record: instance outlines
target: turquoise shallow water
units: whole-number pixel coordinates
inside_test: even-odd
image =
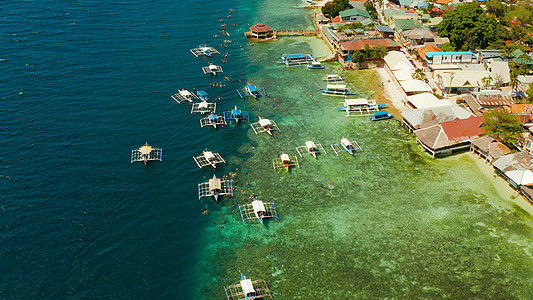
[[[225,299],[223,286],[238,282],[239,271],[252,278],[264,278],[277,299],[394,298],[527,298],[531,293],[532,218],[501,194],[468,154],[440,160],[431,160],[395,120],[373,123],[367,118],[347,118],[337,110],[342,98],[321,96],[318,92],[325,84],[319,79],[328,72],[338,72],[350,78],[349,85],[369,98],[378,93],[374,71],[344,72],[331,62],[323,72],[273,64],[284,53],[311,52],[320,56],[324,52],[315,38],[297,38],[257,44],[244,40],[242,30],[260,21],[277,28],[312,28],[311,11],[295,8],[301,1],[234,1],[224,2],[158,1],[127,1],[104,4],[95,0],[67,4],[35,1],[9,3],[1,8],[3,27],[0,69],[4,75],[0,88],[3,111],[0,117],[2,147],[10,150],[0,157],[0,258],[0,298],[136,298]],[[177,104],[168,97],[178,89],[197,87],[220,97],[218,112],[239,105],[257,115],[274,119],[283,131],[273,137],[254,135],[249,126],[230,126],[221,130],[199,127],[198,117],[189,114],[190,107]],[[196,184],[211,177],[214,172],[197,168],[192,158],[206,147],[221,153],[229,161],[225,168],[216,171],[217,177],[239,168],[235,196],[219,203],[197,200]],[[210,60],[193,57],[187,50],[205,42],[220,46],[219,18],[229,25],[232,43],[219,51],[229,53],[229,60],[222,67],[233,80],[221,88],[207,85],[215,79],[202,74],[200,68]],[[328,154],[315,160],[310,157],[299,158],[301,167],[288,173],[272,170],[272,160],[282,151],[292,153],[309,138],[324,145]],[[279,218],[264,225],[242,223],[237,206],[246,202],[253,191],[262,199],[276,202]],[[146,142],[164,149],[164,161],[146,166],[129,163],[129,152]],[[333,156],[329,146],[344,135],[357,140],[365,151],[354,156]],[[271,96],[259,101],[239,98],[235,91],[248,81],[265,88]],[[322,188],[318,181],[331,183],[333,189]],[[232,17],[227,19],[229,8],[236,8]],[[211,60],[221,64],[221,56]]]

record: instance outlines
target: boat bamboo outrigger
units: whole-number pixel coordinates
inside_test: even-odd
[[[294,54],[284,54],[281,58],[282,60],[277,63],[282,63],[288,65],[286,66],[293,65],[298,65],[307,64],[315,61],[315,58],[311,55],[309,54],[298,53]]]
[[[289,155],[285,153],[283,153],[277,158],[273,159],[273,167],[275,171],[278,168],[282,167],[289,171],[292,166],[295,166],[299,168],[299,164],[296,156],[292,155]]]
[[[343,107],[337,109],[345,110],[347,114],[346,116],[369,116],[378,111],[382,108],[386,107],[386,104],[376,104],[375,100],[370,100],[362,98],[357,99],[345,99]]]
[[[219,116],[216,114],[213,113],[208,116],[201,119],[200,118],[200,123],[201,127],[208,126],[212,126],[215,128],[219,127],[217,126],[222,126],[227,125],[226,121],[224,117],[225,116]]]
[[[207,182],[202,183],[198,184],[198,195],[199,201],[203,197],[213,197],[217,202],[220,196],[233,196],[233,191],[232,180],[217,178],[214,174],[213,177]]]
[[[187,101],[192,103],[195,100],[199,99],[198,96],[185,89],[178,90],[178,93],[171,95],[171,97],[178,103],[180,103],[184,101]]]
[[[252,281],[251,279],[247,279],[242,273],[240,283],[226,287],[224,287],[226,294],[228,300],[241,300],[264,299],[273,299],[265,280],[261,280],[263,279]]]
[[[263,224],[263,219],[268,218],[278,218],[277,215],[276,208],[274,202],[268,203],[262,201],[254,197],[251,203],[243,205],[239,205],[239,209],[243,223],[244,222],[251,219],[259,219],[260,223]]]
[[[216,168],[217,164],[224,163],[226,162],[221,156],[219,153],[214,153],[205,149],[201,155],[193,158],[200,169],[201,168],[210,165],[214,168]]]
[[[327,84],[327,87],[321,90],[325,95],[342,96],[353,95],[357,93],[357,91],[348,90],[345,84]]]
[[[145,165],[149,161],[153,161],[157,160],[162,161],[162,149],[158,148],[152,148],[154,147],[148,145],[146,142],[143,146],[138,149],[136,149],[132,150],[131,155],[131,163],[141,161],[143,161]]]
[[[201,45],[197,48],[190,49],[191,53],[197,57],[201,56],[199,55],[204,55],[208,57],[210,57],[214,54],[220,54],[220,52],[215,49],[215,48],[204,45]]]
[[[343,82],[344,80],[344,78],[339,75],[335,74],[329,74],[324,77],[323,78],[324,81],[331,82]]]
[[[197,90],[196,95],[197,93],[198,98],[203,101],[207,101],[209,100],[209,96],[208,96],[207,92],[206,92],[203,90]]]
[[[277,125],[273,120],[266,119],[259,117],[259,121],[251,124],[252,127],[255,133],[258,134],[263,132],[267,132],[270,135],[272,135],[272,131],[281,131]]]
[[[249,112],[238,109],[236,105],[235,108],[233,110],[224,112],[224,118],[227,120],[235,120],[236,123],[240,122],[238,121],[244,122],[249,121]]]
[[[203,102],[195,103],[193,104],[191,110],[191,114],[194,113],[203,113],[201,114],[210,113],[214,113],[216,109],[216,103],[210,103],[206,101],[201,101]]]
[[[217,73],[222,73],[223,71],[222,67],[221,66],[217,66],[213,64],[210,63],[208,66],[201,67],[205,75],[206,74],[210,73],[214,75],[217,75]]]
[[[351,141],[347,138],[341,138],[340,142],[341,143],[333,144],[331,146],[337,156],[341,152],[347,152],[352,155],[358,150],[364,151],[363,150],[359,144],[355,141]]]
[[[326,154],[327,154],[325,150],[321,144],[316,144],[312,141],[308,140],[305,144],[306,145],[302,146],[296,147],[296,149],[301,158],[305,154],[309,154],[313,156],[315,158],[317,158],[317,154],[321,153]]]

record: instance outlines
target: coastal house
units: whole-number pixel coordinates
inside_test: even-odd
[[[376,30],[378,31],[383,38],[394,38],[394,30],[388,26],[386,25],[375,25]]]
[[[341,40],[331,28],[327,26],[322,26],[321,28],[322,36],[324,37],[323,40],[328,44],[329,48],[335,51],[338,49]]]
[[[402,40],[402,32],[405,31],[414,29],[418,29],[425,28],[421,25],[419,21],[415,19],[395,19],[393,23],[393,26],[395,31],[395,35],[398,40]]]
[[[472,94],[465,94],[456,100],[463,102],[465,105],[474,115],[479,116],[483,115],[487,110],[482,107],[477,101]]]
[[[409,80],[405,80],[399,81],[399,83],[401,87],[407,96],[423,93],[433,92],[432,91],[431,87],[425,82],[421,80],[415,79],[411,79]]]
[[[367,0],[362,0],[364,1],[349,1],[349,5],[353,8],[359,9],[362,10],[366,10],[366,9],[364,5],[366,1]]]
[[[502,91],[498,90],[482,90],[471,93],[472,95],[481,106],[486,109],[494,108],[504,106],[508,106],[514,103],[513,99],[509,95]]]
[[[532,155],[533,155],[533,127],[529,127],[528,130],[528,134],[523,143],[522,149],[520,150],[525,151],[526,151]]]
[[[443,18],[441,17],[431,17],[428,21],[423,23],[423,26],[433,31],[436,31],[440,23],[442,22]],[[448,41],[449,43],[449,40]]]
[[[262,39],[264,40],[273,38],[273,33],[272,29],[268,26],[262,23],[259,23],[254,25],[249,28],[250,32],[250,37],[253,38],[261,40]]]
[[[466,119],[457,119],[414,131],[418,141],[424,149],[431,153],[433,157],[438,156],[450,155],[455,151],[470,149],[471,140],[484,134],[484,128],[481,126],[485,117],[482,116],[478,117],[472,116]]]
[[[533,65],[533,57],[530,55],[532,54],[528,54],[523,51],[519,49],[517,49],[511,54],[511,58],[516,64],[521,65]]]
[[[366,44],[371,48],[379,45],[386,46],[390,50],[397,51],[395,50],[400,50],[400,46],[394,41],[390,39],[385,39],[366,39],[356,40],[341,42],[338,50],[338,54],[346,61],[352,61],[351,57],[355,51],[360,51],[364,52]]]
[[[429,12],[430,16],[434,18],[437,17],[442,17],[445,11],[438,7],[433,7]]]
[[[415,68],[403,52],[397,51],[389,51],[385,57],[384,56],[384,61],[390,72],[398,70],[415,70]]]
[[[478,62],[481,63],[488,62],[489,59],[495,59],[500,61],[504,61],[505,60],[505,56],[501,50],[477,50],[477,54]]]
[[[443,51],[439,48],[431,44],[425,44],[425,45],[416,49],[416,51],[422,60],[426,60],[426,53],[431,52],[441,52]]]
[[[487,68],[489,72],[493,82],[497,87],[508,86],[510,82],[510,71],[509,66],[507,61],[501,61],[495,58],[489,58],[487,64]]]
[[[477,63],[477,56],[473,52],[467,51],[455,51],[451,52],[426,52],[426,62],[431,65],[450,64],[466,64]]]
[[[360,9],[356,8],[352,8],[352,9],[345,10],[340,12],[339,15],[342,22],[347,22],[345,23],[352,22],[362,22],[365,20],[370,19],[370,17],[369,13],[365,10]]]
[[[445,93],[459,94],[466,93],[475,92],[479,90],[483,85],[483,78],[490,76],[487,71],[474,71],[452,70],[435,70],[433,74],[435,81],[441,90]]]
[[[403,40],[405,45],[416,46],[423,45],[428,42],[434,42],[437,37],[432,31],[426,28],[416,28],[414,29],[406,30],[401,32],[402,40],[402,42]]]
[[[410,133],[416,130],[431,127],[440,123],[452,121],[456,119],[467,119],[474,115],[462,106],[454,104],[449,105],[420,109],[405,110],[400,112],[402,116],[402,125],[409,129]]]
[[[480,137],[472,139],[471,146],[470,150],[475,153],[479,155],[488,162],[490,163],[495,160],[501,157],[510,153],[511,151],[507,146],[491,137],[486,135]]]
[[[516,115],[521,123],[522,124],[533,125],[533,104],[510,104],[503,106],[505,110]]]
[[[448,106],[453,104],[445,100],[439,100],[433,93],[425,92],[423,93],[417,94],[410,96],[406,96],[405,102],[408,106],[414,109],[424,109],[442,106]]]
[[[506,172],[515,170],[532,169],[533,167],[533,160],[530,154],[526,151],[517,152],[505,155],[493,161],[492,165],[493,165],[500,174],[505,174]]]

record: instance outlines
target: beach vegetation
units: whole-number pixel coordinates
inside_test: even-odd
[[[452,46],[456,50],[461,50],[465,51],[479,49],[485,49],[490,45],[503,45],[502,41],[506,40],[510,37],[506,28],[492,15],[487,15],[485,11],[476,3],[466,3],[444,13],[442,22],[438,25],[438,34],[443,37],[448,37]]]
[[[365,49],[362,51],[356,50],[352,55],[351,60],[354,62],[362,63],[366,60],[373,60],[382,59],[387,54],[388,50],[387,46],[379,45],[371,47],[370,45],[366,44],[365,45]]]
[[[378,18],[378,13],[375,7],[374,6],[372,1],[366,1],[364,4],[365,9],[369,14],[371,18],[375,20],[376,19]]]
[[[525,100],[526,100],[527,103],[533,103],[533,83],[530,83],[529,86],[528,90],[526,91],[526,95],[527,95]]]
[[[441,49],[442,51],[447,52],[451,51],[455,51],[455,48],[450,44],[452,43],[446,42],[442,45]]]
[[[337,0],[333,1],[327,2],[321,10],[324,14],[326,16],[333,18],[338,16],[340,12],[349,9],[353,7],[349,4],[349,0]]]
[[[352,22],[354,23],[350,23],[342,25],[337,28],[338,31],[343,31],[347,29],[351,29],[353,30],[357,29],[370,30],[374,28],[374,24],[364,25],[360,22]]]
[[[425,76],[425,75],[422,69],[418,68],[416,69],[415,69],[412,75],[412,78],[418,80],[424,80]]]
[[[498,138],[506,144],[509,145],[516,143],[523,133],[523,129],[517,115],[507,111],[503,108],[498,108],[489,111],[484,114],[484,121],[482,125],[485,130],[485,133]]]

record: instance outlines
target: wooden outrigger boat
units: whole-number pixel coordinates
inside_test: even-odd
[[[324,81],[331,82],[343,82],[345,79],[339,75],[335,74],[329,74],[324,77],[323,78]]]
[[[263,94],[260,92],[256,86],[249,83],[247,83],[247,84],[243,90],[242,89],[243,93],[242,94],[241,91],[237,90],[237,92],[241,98],[244,98],[243,94],[250,96],[256,99],[260,98],[262,95],[267,96],[266,90],[263,87]]]
[[[214,174],[213,177],[207,182],[202,183],[198,184],[198,195],[199,201],[203,197],[213,197],[217,202],[220,196],[233,196],[233,191],[232,180],[217,178]]]
[[[197,90],[196,95],[197,93],[198,98],[203,101],[207,101],[209,100],[209,96],[208,96],[207,92],[206,92],[203,90]]]
[[[226,162],[221,156],[219,153],[212,153],[214,152],[206,150],[203,151],[202,155],[193,158],[200,169],[201,168],[210,165],[214,168],[216,168],[217,164],[224,163]]]
[[[289,173],[292,166],[295,166],[299,168],[299,164],[297,159],[296,156],[289,155],[285,153],[283,153],[277,158],[273,159],[273,166],[274,170],[281,167],[285,168]]]
[[[251,279],[247,279],[242,273],[240,283],[226,287],[224,287],[226,294],[228,300],[242,300],[265,299],[273,299],[269,289],[265,281],[261,279],[253,281]]]
[[[236,123],[240,122],[238,121],[244,122],[249,121],[249,112],[238,109],[236,105],[235,108],[233,110],[224,112],[224,118],[227,120],[235,120]]]
[[[178,103],[180,103],[184,101],[193,102],[198,99],[199,99],[198,96],[185,89],[180,89],[182,90],[178,90],[178,93],[171,95],[172,100],[173,99]]]
[[[199,57],[200,55],[204,55],[208,57],[210,57],[214,54],[220,54],[220,52],[215,49],[215,48],[204,45],[201,45],[197,48],[190,49],[191,52],[194,56]]]
[[[205,75],[206,74],[210,73],[214,75],[217,75],[217,73],[222,73],[223,71],[222,67],[221,66],[217,66],[213,64],[210,63],[208,66],[201,67]]]
[[[203,102],[195,103],[194,103],[191,109],[191,114],[194,113],[199,113],[203,114],[208,113],[214,113],[216,109],[216,103],[210,103],[206,101],[201,101]]]
[[[273,120],[266,119],[259,117],[259,121],[255,123],[252,123],[251,125],[253,129],[256,134],[263,132],[267,132],[268,134],[272,136],[272,131],[281,131],[277,125]]]
[[[310,69],[323,69],[325,68],[324,65],[323,66],[320,62],[314,61],[310,63],[306,66]]]
[[[376,112],[371,118],[372,121],[376,121],[388,119],[393,118],[393,114],[388,112],[389,111],[383,111],[379,112]]]
[[[331,146],[337,156],[341,152],[347,152],[352,155],[358,150],[364,151],[363,150],[359,144],[355,141],[351,141],[347,138],[341,138],[340,142],[341,143],[333,144]]]
[[[357,91],[348,90],[345,84],[327,84],[327,88],[321,89],[324,95],[343,96],[353,95],[357,93]]]
[[[215,128],[219,127],[217,126],[222,126],[227,125],[226,121],[224,117],[225,116],[218,116],[217,114],[213,113],[210,114],[210,115],[201,119],[200,118],[200,123],[201,127],[208,126],[212,126]]]
[[[136,162],[143,161],[145,165],[146,163],[147,165],[148,161],[153,161],[157,160],[162,161],[162,149],[158,148],[152,148],[154,147],[148,145],[146,142],[143,146],[138,149],[136,149],[132,150],[131,155],[131,163]]]
[[[347,115],[345,116],[369,116],[378,111],[382,108],[386,106],[386,104],[382,104],[378,105],[374,100],[370,100],[362,98],[357,99],[345,99],[344,104],[343,102],[344,107],[340,107],[337,109],[345,110]]]
[[[254,197],[251,203],[243,205],[239,205],[239,209],[243,222],[252,219],[258,219],[262,225],[263,223],[263,219],[268,218],[278,218],[277,215],[276,208],[274,202],[268,203],[262,201]]]
[[[277,63],[282,63],[288,65],[286,66],[294,65],[298,65],[307,64],[315,61],[315,58],[311,55],[309,54],[298,53],[294,54],[284,54],[281,58],[282,60]]]
[[[326,154],[325,150],[321,144],[315,144],[313,141],[309,140],[305,142],[307,143],[303,146],[296,147],[296,149],[301,158],[305,154],[309,154],[313,156],[315,158],[317,158],[317,154],[321,153]]]

